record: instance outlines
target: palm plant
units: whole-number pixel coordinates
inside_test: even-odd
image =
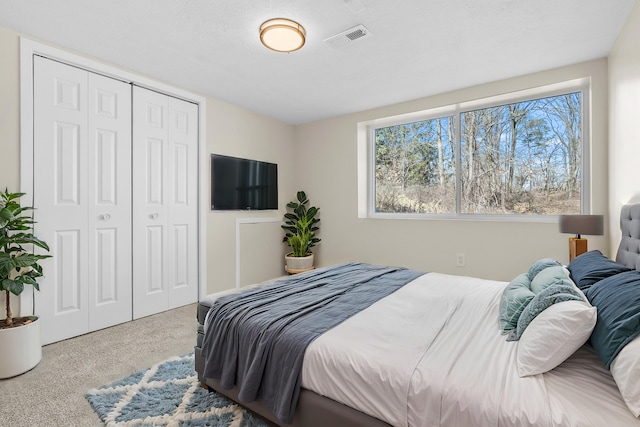
[[[297,201],[292,201],[287,204],[287,208],[291,211],[284,214],[285,222],[281,227],[285,230],[285,235],[282,241],[287,243],[291,249],[290,256],[297,257],[304,257],[311,254],[311,248],[322,240],[314,236],[319,229],[317,225],[320,219],[315,217],[319,213],[319,208],[313,207],[306,208],[309,201],[304,191],[297,191]]]
[[[21,206],[18,199],[26,193],[10,193],[6,190],[0,193],[0,290],[6,292],[6,319],[0,323],[0,327],[14,327],[14,319],[12,315],[10,304],[10,294],[19,295],[23,292],[25,285],[32,285],[36,290],[40,290],[36,279],[42,276],[42,267],[37,263],[50,255],[39,255],[28,252],[23,245],[34,245],[48,251],[50,247],[43,241],[38,239],[29,231],[34,223],[31,217],[23,213],[34,208]]]

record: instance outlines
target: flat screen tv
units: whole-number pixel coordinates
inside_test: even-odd
[[[241,158],[212,154],[211,159],[211,210],[278,210],[277,164]]]

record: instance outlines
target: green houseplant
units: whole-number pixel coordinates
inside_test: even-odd
[[[281,227],[286,231],[283,240],[289,246],[291,250],[285,257],[288,272],[295,272],[301,270],[305,270],[313,267],[313,253],[311,249],[322,240],[315,235],[319,228],[317,224],[320,220],[317,216],[320,209],[314,206],[308,207],[309,201],[304,191],[298,191],[296,197],[297,201],[292,201],[287,204],[288,211],[284,216],[284,223]]]
[[[9,193],[7,189],[0,194],[0,290],[5,292],[6,317],[0,321],[0,378],[6,378],[20,374],[34,367],[41,360],[41,349],[38,317],[32,316],[14,318],[11,309],[10,294],[19,295],[23,292],[25,285],[30,285],[39,290],[36,279],[42,276],[42,268],[38,262],[50,256],[30,253],[25,246],[36,246],[48,251],[48,245],[43,241],[35,237],[31,232],[31,227],[34,222],[25,212],[33,208],[21,206],[19,199],[25,193]]]

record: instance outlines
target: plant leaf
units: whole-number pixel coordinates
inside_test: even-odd
[[[297,200],[298,200],[300,204],[305,204],[307,201],[307,197],[304,191],[298,191],[297,194]]]
[[[24,289],[24,284],[16,280],[11,280],[7,278],[7,279],[2,280],[2,290],[9,291],[15,295],[20,295]]]
[[[30,234],[22,233],[18,233],[10,237],[12,242],[16,244],[32,244],[44,249],[48,251],[49,249],[48,245],[43,241]]]

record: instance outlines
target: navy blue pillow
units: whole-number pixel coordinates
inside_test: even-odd
[[[618,274],[602,280],[590,287],[585,293],[591,304],[597,308],[597,322],[590,339],[591,343],[599,357],[608,369],[615,358],[622,348],[640,334],[640,271],[633,270]]]
[[[619,264],[606,257],[599,250],[593,250],[585,253],[575,258],[568,267],[571,278],[581,290],[585,291],[595,283],[601,280],[617,274],[632,270],[621,264]]]

